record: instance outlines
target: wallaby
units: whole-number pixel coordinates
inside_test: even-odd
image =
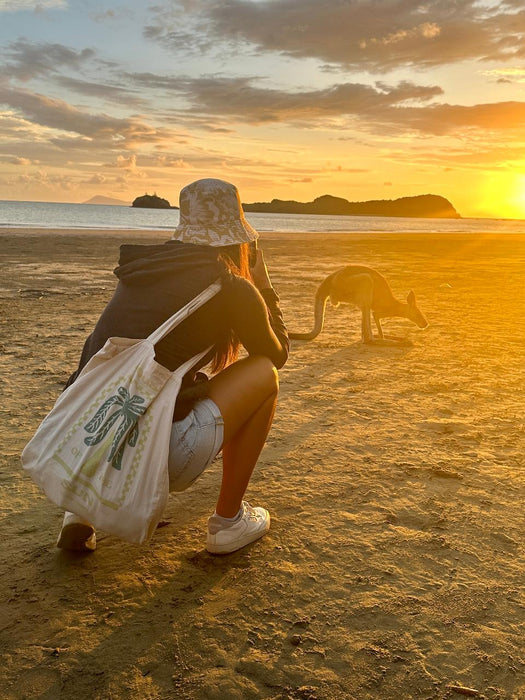
[[[328,276],[318,288],[315,296],[314,317],[314,329],[308,333],[289,333],[290,339],[311,340],[318,336],[323,327],[326,303],[329,297],[332,305],[336,307],[341,303],[349,303],[357,305],[362,310],[362,341],[366,343],[374,341],[370,318],[370,311],[372,311],[380,339],[384,338],[380,320],[386,317],[401,317],[408,318],[422,328],[427,327],[428,322],[417,306],[414,292],[410,290],[405,303],[395,299],[388,283],[384,276],[374,269],[360,265],[349,265]]]

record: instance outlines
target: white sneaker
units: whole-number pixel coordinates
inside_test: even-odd
[[[56,546],[59,548],[78,551],[94,551],[96,548],[96,537],[95,528],[89,523],[73,513],[66,511],[61,529]]]
[[[260,538],[268,532],[270,525],[270,513],[265,509],[260,507],[254,508],[248,503],[244,501],[242,503],[242,514],[239,519],[232,524],[222,528],[214,532],[213,521],[214,516],[211,516],[208,521],[208,531],[206,548],[208,552],[218,554],[225,554],[233,552],[251,543]]]

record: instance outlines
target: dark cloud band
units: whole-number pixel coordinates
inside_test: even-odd
[[[360,0],[352,2],[329,0],[196,0],[173,3],[180,9],[155,6],[151,23],[144,30],[144,36],[177,50],[185,46],[196,50],[209,49],[227,41],[249,44],[258,50],[277,52],[297,58],[312,58],[347,69],[382,73],[406,66],[428,68],[468,60],[494,60],[507,61],[525,57],[525,9],[521,0],[509,0],[490,5],[473,0],[429,0],[424,3],[414,0]]]

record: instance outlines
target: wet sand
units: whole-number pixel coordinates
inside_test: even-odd
[[[214,557],[203,550],[206,519],[212,511],[221,473],[218,461],[187,493],[172,495],[163,521],[150,544],[137,547],[100,532],[97,553],[77,556],[54,548],[62,514],[20,469],[19,454],[76,366],[82,344],[114,288],[119,245],[124,242],[162,242],[165,233],[0,231],[1,374],[2,398],[0,409],[1,562],[0,671],[2,698],[151,699],[161,698],[309,700],[463,698],[468,687],[475,698],[525,699],[524,607],[523,322],[525,234],[263,234],[261,242],[290,331],[310,329],[315,288],[325,276],[346,263],[366,264],[382,271],[400,300],[412,289],[431,326],[422,332],[404,318],[384,322],[385,332],[404,338],[393,345],[361,345],[359,312],[351,307],[328,308],[324,331],[312,343],[293,341],[290,360],[281,372],[281,392],[275,424],[246,497],[254,504],[266,505],[272,515],[272,531],[261,541],[228,557]]]

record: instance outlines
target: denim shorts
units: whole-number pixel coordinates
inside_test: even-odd
[[[209,398],[205,398],[198,401],[188,415],[183,419],[173,423],[170,442],[168,466],[170,491],[184,491],[203,473],[221,449],[224,435],[224,423],[218,406]]]

